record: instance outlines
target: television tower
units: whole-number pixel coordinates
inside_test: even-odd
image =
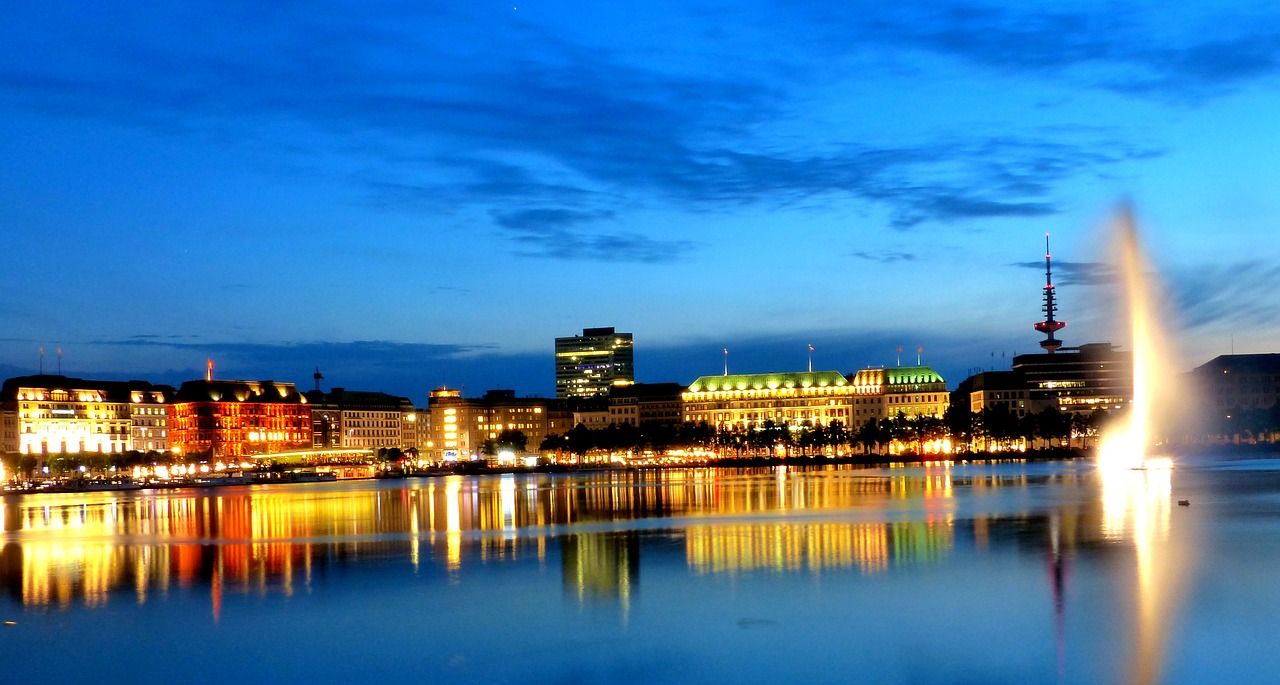
[[[1043,289],[1045,320],[1034,324],[1034,329],[1047,335],[1039,344],[1050,355],[1062,346],[1062,342],[1055,338],[1054,334],[1066,326],[1066,322],[1055,320],[1054,316],[1057,310],[1054,293],[1054,287],[1051,280],[1051,262],[1049,246],[1049,234],[1045,233],[1046,251],[1045,257],[1046,273],[1046,283]]]

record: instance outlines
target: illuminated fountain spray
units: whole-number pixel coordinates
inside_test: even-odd
[[[1128,417],[1108,430],[1104,436],[1097,462],[1102,486],[1103,534],[1109,539],[1132,542],[1135,553],[1135,587],[1123,596],[1133,602],[1132,638],[1127,642],[1127,684],[1150,685],[1159,682],[1170,629],[1193,558],[1186,550],[1191,542],[1189,534],[1171,529],[1172,464],[1169,459],[1149,456],[1160,403],[1176,395],[1170,384],[1174,375],[1167,365],[1164,344],[1169,328],[1161,317],[1150,278],[1151,270],[1140,252],[1131,208],[1124,204],[1115,217],[1117,264],[1123,300],[1122,312],[1131,329],[1133,358],[1133,398]]]
[[[1149,276],[1151,271],[1139,248],[1132,212],[1128,205],[1122,205],[1115,220],[1117,237],[1116,254],[1121,290],[1124,296],[1123,317],[1130,324],[1133,374],[1133,397],[1128,416],[1121,424],[1108,430],[1102,442],[1098,463],[1100,468],[1169,468],[1170,460],[1148,458],[1148,451],[1152,445],[1156,398],[1164,397],[1169,389],[1163,386],[1171,376],[1163,367],[1161,327],[1157,325],[1158,310]]]

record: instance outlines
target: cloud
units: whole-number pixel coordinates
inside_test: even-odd
[[[1115,266],[1101,262],[1085,262],[1062,260],[1053,260],[1052,264],[1054,283],[1059,286],[1091,286],[1112,284],[1116,281]],[[1013,266],[1043,271],[1045,265],[1043,261],[1014,262]]]
[[[917,261],[919,257],[915,254],[895,251],[888,251],[877,253],[873,253],[862,251],[848,252],[848,256],[884,264],[892,264],[896,263]]]
[[[324,2],[304,16],[245,5],[227,13],[220,3],[184,3],[149,21],[135,17],[135,34],[97,34],[91,26],[59,27],[58,38],[27,45],[29,58],[0,66],[0,87],[12,101],[48,114],[146,127],[166,135],[266,144],[317,160],[335,154],[364,162],[352,178],[374,206],[439,215],[481,207],[516,254],[539,258],[663,263],[697,247],[694,241],[588,228],[619,212],[658,205],[700,211],[749,206],[776,208],[848,198],[885,210],[894,228],[980,219],[1040,217],[1060,211],[1052,193],[1061,181],[1150,154],[1150,150],[1081,132],[1033,131],[1028,135],[952,137],[879,144],[843,139],[793,140],[760,133],[769,124],[802,120],[796,106],[807,75],[830,56],[802,51],[779,61],[726,59],[727,68],[679,68],[662,59],[639,59],[622,49],[578,44],[559,32],[475,8],[439,6],[387,9]],[[1104,58],[1119,47],[1089,32],[1091,17],[1075,14],[1052,15],[934,4],[929,24],[908,10],[876,10],[845,16],[838,49],[864,43],[880,50],[924,50],[1004,68],[1058,68]],[[198,26],[202,41],[176,40]],[[42,34],[17,22],[16,35]],[[828,30],[816,18],[805,28]]]
[[[1162,6],[1118,8],[1108,3],[1069,5],[1066,9],[1035,5],[1002,5],[952,0],[894,5],[851,6],[847,13],[816,5],[808,11],[820,18],[830,41],[842,41],[854,49],[911,50],[962,61],[997,72],[1059,78],[1063,83],[1116,91],[1145,97],[1198,102],[1227,93],[1247,83],[1274,77],[1280,69],[1280,17],[1276,12],[1251,13],[1231,6],[1206,5],[1208,12],[1186,12],[1180,17],[1181,31],[1170,31]]]
[[[1237,325],[1246,328],[1275,326],[1280,323],[1280,266],[1262,261],[1246,261],[1233,264],[1213,264],[1175,270],[1170,277],[1170,292],[1173,305],[1185,327],[1192,329],[1219,324]]]
[[[566,260],[580,260],[614,262],[654,263],[676,261],[687,257],[698,247],[695,242],[684,240],[661,240],[634,233],[587,232],[579,226],[612,219],[614,215],[612,211],[585,211],[541,208],[505,212],[497,211],[493,213],[495,223],[506,230],[521,247],[516,253],[527,256]]]

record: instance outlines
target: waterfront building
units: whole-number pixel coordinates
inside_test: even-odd
[[[464,398],[457,389],[441,388],[431,392],[428,407],[430,417],[429,450],[420,452],[424,457],[448,461],[481,458],[485,440],[496,440],[504,430],[518,430],[526,437],[527,451],[534,452],[550,432],[561,433],[572,427],[555,425],[549,418],[548,399],[535,397],[517,398],[513,390],[491,390],[479,398]]]
[[[1024,378],[1028,401],[1040,407],[1055,406],[1059,411],[1077,414],[1090,414],[1097,410],[1116,410],[1129,406],[1133,397],[1133,353],[1121,351],[1112,343],[1090,343],[1076,347],[1060,347],[1054,354],[1026,354],[1013,357],[1012,371]]]
[[[879,420],[893,418],[901,414],[908,418],[927,416],[941,418],[949,405],[950,399],[944,379],[929,366],[908,366],[902,367],[861,369],[854,374],[851,383],[854,389],[852,420],[852,425],[858,426],[870,419]]]
[[[646,425],[675,424],[682,422],[682,411],[681,396],[685,387],[678,383],[637,383],[631,385],[614,387],[609,391],[608,405],[609,423],[637,426]]]
[[[312,424],[312,446],[318,448],[364,450],[395,449],[408,450],[417,446],[416,412],[410,399],[379,392],[348,391],[344,388],[333,388],[328,394],[315,389],[306,393]]]
[[[633,337],[631,333],[618,333],[613,327],[585,328],[581,335],[555,338],[556,398],[590,397],[606,395],[612,387],[634,384],[634,368]]]
[[[196,380],[184,382],[178,390],[171,409],[170,430],[171,445],[182,453],[192,455],[207,455],[212,459],[240,459],[246,457],[308,448],[312,447],[313,429],[311,413],[306,399],[293,384],[273,381]]]
[[[1280,398],[1280,354],[1243,354],[1239,355],[1221,355],[1195,368],[1191,373],[1197,391],[1196,396],[1204,399],[1212,413],[1224,415],[1234,410],[1272,409]]]
[[[703,376],[691,383],[682,395],[683,421],[695,423],[704,422],[717,428],[749,430],[770,421],[776,424],[800,425],[807,421],[812,425],[824,425],[836,420],[849,424],[855,389],[843,375],[835,371],[804,372]]]
[[[167,409],[173,388],[153,385],[144,381],[102,381],[81,379],[52,374],[8,378],[0,389],[0,411],[3,415],[0,450],[25,454],[117,453],[132,450],[166,450],[169,441]]]

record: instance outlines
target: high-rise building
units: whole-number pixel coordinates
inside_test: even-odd
[[[555,338],[556,380],[556,398],[589,397],[606,395],[612,387],[634,384],[633,338],[631,333],[617,333],[613,327],[585,328],[580,336]]]

